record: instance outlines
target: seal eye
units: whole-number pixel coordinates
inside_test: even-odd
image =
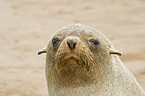
[[[54,37],[52,40],[53,47],[54,47],[61,41],[56,37]]]
[[[99,41],[95,39],[92,39],[88,41],[94,46],[97,47],[99,46]]]

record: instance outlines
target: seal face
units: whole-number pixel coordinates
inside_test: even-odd
[[[93,55],[83,42],[81,41],[79,37],[75,36],[69,36],[62,40],[60,40],[60,43],[56,43],[59,45],[53,46],[54,52],[52,53],[55,53],[54,58],[53,56],[52,62],[53,62],[51,66],[52,66],[52,70],[53,70],[55,74],[53,74],[55,79],[57,80],[57,83],[59,83],[59,86],[68,87],[73,87],[84,86],[86,84],[91,83],[90,81],[92,80],[94,76],[93,75],[94,69],[90,67],[94,65],[93,63],[93,59],[92,57]],[[53,38],[55,38],[54,36]]]
[[[118,51],[116,51],[110,42],[103,34],[96,30],[87,26],[86,26],[79,24],[73,24],[75,25],[70,25],[59,30],[55,33],[49,41],[47,48],[44,49],[39,51],[38,54],[47,53],[46,58],[46,77],[48,86],[49,96],[135,96],[134,93],[137,96],[144,96],[145,93],[137,82],[134,77],[125,67],[117,55],[121,56],[121,53]],[[137,94],[136,92],[137,89]]]

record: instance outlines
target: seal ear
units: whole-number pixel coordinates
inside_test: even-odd
[[[110,49],[109,52],[109,54],[115,54],[121,56],[121,52],[118,51],[114,49]]]
[[[43,53],[47,53],[47,49],[46,51],[47,48],[44,48],[38,52],[38,55],[41,55]]]

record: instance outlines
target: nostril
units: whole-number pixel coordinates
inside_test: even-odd
[[[68,39],[67,43],[70,49],[73,50],[74,50],[75,47],[77,43],[77,40],[75,39]]]

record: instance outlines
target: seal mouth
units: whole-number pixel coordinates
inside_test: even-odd
[[[74,55],[70,55],[65,57],[64,58],[60,63],[58,63],[59,68],[60,67],[66,67],[64,66],[68,67],[69,65],[69,67],[74,66],[80,66],[84,67],[84,65],[86,65],[84,61],[78,56]]]
[[[73,55],[69,55],[65,57],[66,61],[67,59],[74,60],[78,60],[79,57],[72,54]]]
[[[67,52],[56,54],[55,58],[52,60],[54,60],[53,65],[57,67],[54,67],[59,71],[62,69],[68,69],[66,68],[74,69],[78,69],[78,67],[82,69],[84,68],[88,71],[90,71],[91,66],[90,68],[90,66],[93,64],[90,64],[94,62],[88,62],[91,61],[88,55],[85,51],[80,51],[76,53],[71,53]]]
[[[72,60],[76,60],[73,56],[68,59]]]

